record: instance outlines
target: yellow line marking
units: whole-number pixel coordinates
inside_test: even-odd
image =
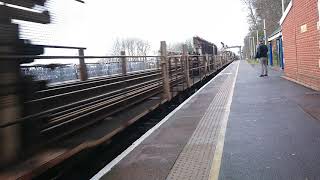
[[[228,102],[226,105],[226,111],[224,115],[224,117],[221,123],[221,128],[219,134],[215,151],[214,157],[211,168],[209,178],[209,180],[218,180],[219,176],[221,163],[223,152],[225,136],[228,122],[229,118],[230,110],[233,97],[236,80],[237,79],[240,62],[238,61],[236,72],[233,83],[231,91],[228,98]]]

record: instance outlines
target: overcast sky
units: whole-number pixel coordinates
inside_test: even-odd
[[[110,48],[113,40],[117,37],[133,37],[142,38],[151,42],[154,49],[158,49],[161,39],[169,42],[182,42],[196,35],[220,45],[221,40],[229,45],[239,45],[243,44],[243,39],[247,32],[248,28],[246,18],[246,14],[243,10],[240,0],[133,0],[115,0],[111,1],[99,0],[86,1],[86,14],[88,22],[87,31],[93,36],[87,36],[86,41],[90,47],[98,43],[102,45],[94,50],[89,47],[89,51],[100,53]]]
[[[52,16],[53,23],[48,25],[40,25],[40,27],[32,28],[28,25],[23,27],[24,32],[22,37],[32,39],[34,43],[41,44],[82,46],[87,47],[86,55],[105,55],[109,53],[113,42],[116,38],[126,38],[130,37],[139,38],[149,41],[152,45],[153,50],[159,49],[160,41],[164,40],[169,43],[182,42],[196,35],[214,43],[220,46],[221,41],[225,42],[228,46],[235,45],[242,45],[244,37],[247,33],[248,27],[246,19],[246,14],[241,4],[240,0],[85,0],[85,4],[79,3],[73,0],[65,0],[63,1],[51,0],[47,2]]]

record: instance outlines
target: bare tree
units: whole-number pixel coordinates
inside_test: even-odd
[[[141,39],[135,38],[129,38],[121,39],[117,38],[114,42],[112,47],[111,50],[111,54],[114,55],[120,55],[121,50],[122,51],[125,51],[128,56],[147,56],[151,49],[151,46],[149,42]]]
[[[186,39],[185,44],[186,44],[188,53],[192,53],[194,50],[193,39],[192,38],[187,40]]]
[[[255,0],[254,6],[255,6],[256,13],[260,20],[266,19],[266,30],[268,35],[269,35],[279,27],[279,22],[282,15],[282,4],[280,0]]]
[[[140,40],[136,41],[137,50],[137,54],[140,55],[147,56],[151,49],[150,43],[149,45],[149,42],[143,40]]]
[[[180,42],[176,43],[169,43],[168,46],[168,50],[169,52],[180,53],[182,52],[182,48],[184,43]]]
[[[122,49],[123,49],[121,40],[117,38],[113,43],[113,45],[111,50],[111,54],[114,55],[119,55]]]
[[[247,8],[248,16],[248,22],[250,26],[250,30],[254,30],[258,29],[258,18],[255,11],[254,7],[255,0],[241,0],[245,6],[246,10]]]
[[[256,32],[258,29],[259,33],[259,38],[263,37],[263,20],[266,20],[266,30],[267,36],[271,34],[278,28],[279,28],[279,21],[282,15],[282,7],[281,0],[241,0],[247,10],[248,15],[248,19],[249,25],[250,25],[248,34],[245,40],[244,39],[245,44],[244,51],[245,54],[249,54],[250,48],[245,46],[249,46],[248,39],[250,37],[256,37]],[[290,0],[285,0],[285,9],[288,4],[289,4]]]
[[[183,49],[182,48],[184,44],[187,46],[187,51],[191,53],[192,52],[194,51],[193,42],[193,40],[192,39],[188,39],[184,42],[172,43],[168,45],[168,51],[178,53],[182,53]]]

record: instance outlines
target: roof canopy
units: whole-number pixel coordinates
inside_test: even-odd
[[[281,27],[279,27],[268,37],[268,41],[271,41],[281,36],[282,35],[281,31]]]

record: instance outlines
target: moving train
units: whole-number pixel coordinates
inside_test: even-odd
[[[18,1],[10,0],[0,0],[0,14],[7,19],[0,22],[0,60],[1,64],[0,73],[1,80],[0,109],[0,145],[0,166],[6,166],[22,156],[26,157],[33,153],[50,142],[55,141],[93,124],[115,113],[162,93],[164,84],[163,80],[164,72],[160,70],[162,56],[126,57],[122,56],[116,57],[108,57],[117,59],[114,63],[123,64],[126,58],[131,59],[137,58],[141,62],[151,61],[158,64],[158,68],[132,73],[125,73],[112,76],[96,78],[85,81],[76,81],[47,87],[47,81],[35,81],[29,76],[22,76],[20,69],[20,64],[34,61],[35,56],[41,55],[44,51],[44,47],[32,44],[28,41],[19,39],[19,27],[10,20],[15,19],[44,24],[50,23],[50,16],[48,11],[37,12],[26,10],[36,6],[44,6],[46,0],[22,0]],[[189,53],[187,61],[181,57],[171,57],[173,65],[169,67],[169,76],[167,80],[170,88],[174,92],[180,89],[185,90],[190,82],[186,82],[190,75],[194,81],[201,81],[209,74],[231,62],[236,55],[229,51],[219,52],[217,46],[199,37],[193,37],[194,51]],[[6,3],[21,6],[26,8],[15,8],[15,6],[6,6]],[[85,58],[79,55],[79,59]],[[190,62],[188,66],[184,62]],[[56,68],[56,65],[48,68]],[[126,65],[121,67],[125,69]],[[4,12],[9,14],[2,14]]]

